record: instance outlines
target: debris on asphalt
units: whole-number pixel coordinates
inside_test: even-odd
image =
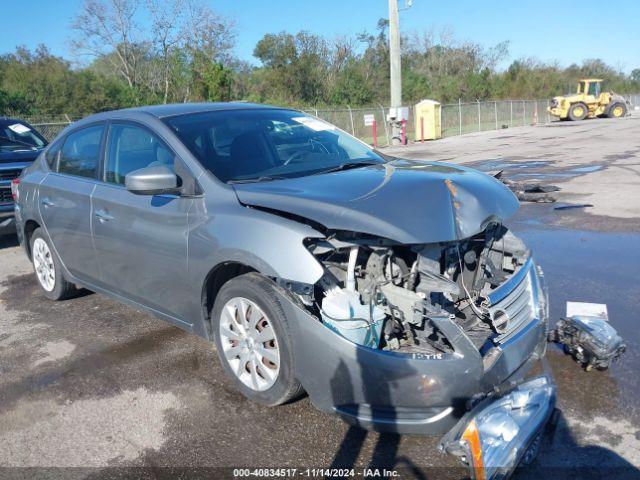
[[[564,210],[582,208],[593,207],[593,204],[564,204],[566,205],[561,205],[554,207],[554,210]]]
[[[555,203],[558,199],[549,193],[558,191],[561,189],[554,185],[543,185],[539,183],[523,182],[518,182],[502,177],[504,171],[501,170],[496,172],[488,172],[490,175],[499,180],[513,191],[518,199],[519,200],[524,202],[547,203]]]
[[[548,337],[549,342],[561,344],[566,354],[570,355],[588,371],[594,368],[605,370],[625,352],[626,346],[622,339],[608,321],[607,308],[605,304],[599,304],[579,302],[567,302],[567,316],[559,320],[555,328],[549,332]]]

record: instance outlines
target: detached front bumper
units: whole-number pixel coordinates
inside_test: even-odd
[[[329,329],[283,294],[280,302],[292,322],[291,326],[294,342],[294,363],[297,376],[316,407],[324,412],[337,414],[349,423],[368,429],[406,434],[441,435],[450,430],[467,411],[468,401],[473,398],[482,398],[498,390],[507,390],[529,372],[535,361],[544,355],[546,347],[547,325],[546,310],[537,299],[543,289],[533,261],[528,261],[512,284],[503,285],[508,292],[496,293],[496,306],[504,306],[504,302],[511,304],[516,293],[520,302],[524,301],[521,281],[531,281],[531,318],[499,345],[490,360],[474,345],[457,324],[446,319],[431,319],[453,345],[454,353],[431,355],[399,353],[368,348],[353,343]]]

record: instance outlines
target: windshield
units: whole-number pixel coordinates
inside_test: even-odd
[[[38,150],[46,146],[47,142],[44,138],[29,126],[23,123],[9,120],[11,121],[0,121],[0,150],[5,151],[27,151]]]
[[[586,93],[585,90],[586,90],[585,86],[585,82],[584,81],[580,81],[578,85],[578,89],[577,93],[579,94],[582,93]]]
[[[224,182],[239,182],[258,181],[302,176],[374,163],[384,163],[384,159],[369,147],[330,124],[297,111],[273,109],[247,109],[218,111],[183,115],[164,119],[165,123],[172,129],[203,166]]]

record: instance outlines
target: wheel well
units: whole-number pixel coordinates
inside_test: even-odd
[[[204,316],[206,320],[207,328],[211,327],[210,317],[218,292],[225,283],[234,278],[243,274],[258,271],[253,268],[243,264],[235,262],[228,262],[217,266],[209,272],[206,278],[202,294],[202,305]]]
[[[40,226],[36,221],[32,220],[28,220],[25,224],[24,231],[24,238],[26,250],[28,255],[29,259],[31,259],[31,237],[33,233],[36,229],[40,227]]]

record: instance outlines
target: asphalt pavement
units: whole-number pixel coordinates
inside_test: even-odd
[[[307,468],[343,467],[396,469],[404,479],[465,478],[457,460],[438,451],[436,438],[379,434],[355,429],[314,409],[306,397],[284,406],[269,409],[244,399],[225,378],[212,345],[135,309],[90,292],[63,302],[49,302],[39,291],[29,262],[12,237],[0,238],[0,477],[93,478],[135,476],[151,478],[204,476],[233,478],[233,468],[296,468],[299,474]],[[508,177],[552,183],[560,187],[559,202],[590,203],[593,207],[556,211],[553,204],[525,204],[510,226],[527,241],[544,269],[550,289],[552,319],[561,317],[567,300],[607,303],[611,320],[627,343],[628,351],[608,372],[586,372],[554,346],[550,346],[546,366],[556,379],[562,415],[556,437],[545,445],[536,463],[518,472],[515,478],[640,478],[640,383],[640,338],[637,325],[640,308],[640,285],[637,280],[640,251],[640,116],[617,120],[599,120],[521,128],[463,136],[396,149],[401,155],[470,164],[488,170],[502,169]]]

